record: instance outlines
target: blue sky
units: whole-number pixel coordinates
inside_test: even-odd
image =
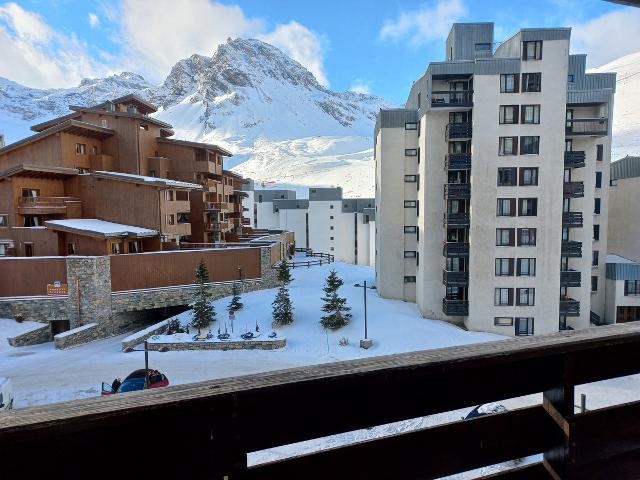
[[[496,25],[496,42],[503,40],[520,27],[545,26],[573,26],[572,51],[590,54],[590,66],[599,66],[623,55],[640,50],[640,36],[619,34],[623,32],[636,32],[640,23],[640,10],[597,0],[537,0],[529,2],[508,0],[348,1],[301,2],[284,0],[221,2],[206,0],[119,0],[78,1],[74,0],[28,1],[5,3],[0,0],[0,76],[34,87],[45,88],[76,86],[83,77],[102,76],[126,70],[140,73],[153,83],[161,82],[175,62],[194,53],[209,55],[228,37],[256,37],[276,45],[311,70],[322,83],[336,90],[352,89],[385,97],[396,103],[402,103],[413,80],[423,72],[428,62],[443,59],[444,40],[452,22],[493,21]]]

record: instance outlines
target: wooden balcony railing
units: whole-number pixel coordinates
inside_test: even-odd
[[[39,196],[35,197],[19,197],[19,206],[64,206],[66,202],[76,201],[80,201],[80,199],[75,197],[51,197]]]
[[[575,414],[575,386],[640,372],[640,326],[636,322],[472,345],[339,362],[81,400],[4,412],[0,418],[0,450],[3,454],[2,474],[7,478],[33,478],[49,475],[53,464],[61,479],[83,476],[86,465],[104,465],[108,459],[142,459],[146,476],[217,479],[432,479],[542,453],[545,462],[535,461],[495,475],[491,479],[637,479],[640,456],[640,401]],[[543,392],[543,404],[466,420],[415,429],[264,463],[248,463],[248,453],[321,437],[539,392]],[[164,459],[161,455],[177,442],[189,458]],[[327,398],[341,398],[340,408],[327,408]]]

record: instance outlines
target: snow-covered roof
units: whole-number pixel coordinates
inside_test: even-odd
[[[609,253],[606,257],[606,263],[613,263],[617,264],[624,263],[632,264],[639,263],[624,257],[614,254]]]
[[[144,183],[152,185],[181,189],[202,189],[203,187],[198,184],[157,177],[144,176],[118,172],[96,171],[92,175],[103,178],[108,178],[117,180],[121,180],[139,183]]]
[[[55,220],[45,221],[45,226],[53,230],[59,230],[68,232],[95,236],[108,237],[125,237],[129,236],[138,237],[149,237],[158,235],[158,231],[145,228],[127,225],[109,222],[97,219],[67,219],[65,220]]]

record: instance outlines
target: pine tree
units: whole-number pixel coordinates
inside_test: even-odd
[[[197,286],[196,290],[194,294],[192,306],[193,310],[193,318],[191,325],[198,329],[199,336],[202,328],[206,328],[209,324],[215,320],[216,313],[213,306],[210,302],[211,296],[207,290],[206,284],[209,280],[208,269],[202,258],[195,273],[196,278],[195,282]]]
[[[323,289],[325,295],[322,299],[324,303],[322,310],[329,315],[322,317],[320,323],[324,328],[334,330],[338,329],[348,324],[351,317],[351,313],[347,313],[352,309],[346,305],[347,300],[338,296],[338,288],[344,284],[342,279],[338,277],[335,270],[332,270],[327,278],[326,285]]]
[[[228,306],[229,311],[230,310],[237,311],[243,308],[243,303],[240,301],[241,299],[239,292],[239,290],[236,283],[235,282],[232,286],[232,298]]]
[[[284,284],[279,287],[276,297],[272,303],[273,311],[273,326],[281,326],[291,324],[293,321],[293,309],[287,286]]]
[[[286,260],[282,260],[279,265],[277,271],[277,279],[283,284],[289,284],[294,279],[291,275],[290,268]]]

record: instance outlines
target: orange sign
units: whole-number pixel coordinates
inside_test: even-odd
[[[53,284],[48,284],[47,287],[47,295],[53,296],[68,295],[68,285],[66,284],[61,284],[60,282],[56,282]]]

